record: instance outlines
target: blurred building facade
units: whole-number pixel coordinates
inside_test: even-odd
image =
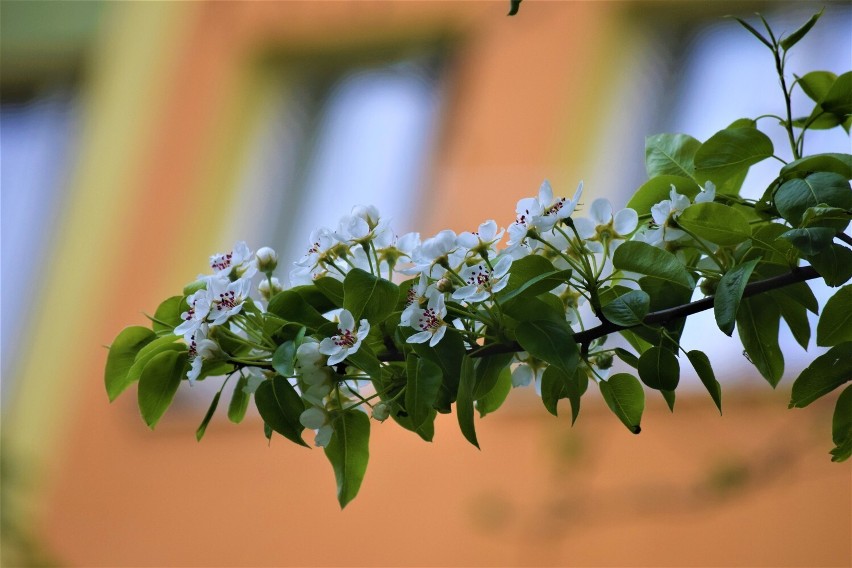
[[[3,461],[4,566],[32,560],[84,566],[455,565],[849,565],[852,560],[852,491],[849,465],[828,462],[831,402],[788,412],[784,392],[772,393],[765,384],[729,392],[721,419],[704,393],[682,393],[673,416],[651,395],[641,437],[630,436],[592,393],[576,426],[546,415],[532,392],[513,392],[504,410],[477,423],[483,452],[466,446],[452,416],[439,418],[434,445],[388,424],[373,426],[372,459],[360,496],[342,513],[335,503],[333,474],[322,453],[265,440],[256,416],[235,427],[217,416],[200,445],[192,436],[212,393],[185,392],[153,433],[139,419],[132,391],[110,406],[101,383],[107,343],[126,325],[146,323],[143,314],[205,269],[206,256],[244,237],[255,246],[270,243],[292,259],[318,221],[331,224],[354,204],[372,201],[393,216],[398,231],[472,230],[486,218],[511,223],[516,200],[535,193],[542,178],[567,195],[584,178],[587,202],[602,195],[620,205],[642,181],[643,136],[676,127],[684,65],[700,37],[727,13],[775,12],[795,25],[819,7],[803,2],[780,13],[773,3],[527,2],[515,18],[504,17],[509,3],[369,2],[64,3],[7,1],[2,4],[3,264]],[[849,5],[829,6],[825,26],[846,29]],[[852,67],[848,44],[811,47],[817,53],[840,53],[840,73]],[[735,372],[760,383],[756,373],[741,365]]]

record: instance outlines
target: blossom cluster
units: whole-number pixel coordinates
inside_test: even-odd
[[[304,286],[326,276],[342,281],[350,271],[357,268],[391,281],[411,280],[399,322],[408,344],[439,345],[450,328],[462,336],[468,350],[477,346],[501,308],[495,296],[507,287],[513,263],[529,255],[540,255],[570,276],[552,291],[563,303],[565,319],[583,328],[596,313],[581,309],[590,299],[593,285],[614,278],[611,258],[617,247],[632,237],[663,248],[685,235],[676,226],[676,217],[692,203],[672,187],[670,198],[652,207],[652,221],[640,228],[637,212],[631,209],[615,211],[607,199],[596,199],[589,205],[588,216],[572,219],[582,202],[582,181],[571,198],[556,197],[549,182],[544,181],[535,197],[523,198],[517,203],[514,221],[501,229],[494,219],[481,223],[475,231],[457,233],[448,229],[422,240],[419,233],[396,234],[374,206],[356,206],[333,227],[323,227],[312,232],[305,255],[295,262],[289,274],[290,287]],[[277,254],[267,246],[253,253],[245,242],[237,242],[230,252],[210,256],[211,274],[199,276],[175,332],[187,342],[191,364],[187,379],[194,381],[201,375],[204,362],[227,359],[216,340],[217,328],[253,346],[240,363],[240,370],[254,379],[244,388],[250,393],[270,372],[268,363],[276,347],[254,333],[266,302],[284,288],[273,274],[277,264]],[[331,412],[347,405],[358,407],[369,404],[362,387],[370,383],[343,371],[347,358],[356,354],[372,328],[366,318],[357,322],[349,310],[337,309],[323,315],[336,324],[336,332],[325,337],[307,337],[297,348],[291,381],[307,407],[299,419],[304,427],[315,430],[317,445],[327,445],[333,430]],[[534,383],[538,386],[547,364],[522,351],[512,357],[512,385],[516,387]],[[588,373],[604,378],[613,362],[611,354],[593,351],[587,355]],[[383,403],[372,405],[374,419],[387,418],[387,405]],[[713,201],[714,189],[711,183],[693,202]],[[255,287],[253,277],[263,276]],[[592,347],[600,349],[602,341]]]

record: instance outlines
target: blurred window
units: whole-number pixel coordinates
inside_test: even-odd
[[[73,142],[77,135],[77,106],[74,96],[63,90],[55,90],[45,94],[4,95],[0,102],[0,221],[2,255],[2,288],[2,330],[2,399],[4,406],[11,396],[14,385],[12,379],[19,349],[27,335],[28,317],[38,299],[46,259],[50,254],[49,245],[63,202],[63,191],[72,162]]]

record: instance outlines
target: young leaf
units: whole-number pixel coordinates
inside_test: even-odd
[[[733,333],[737,312],[744,289],[755,267],[759,261],[755,258],[727,272],[720,280],[714,298],[714,313],[717,324],[722,332],[729,336]]]
[[[139,379],[138,394],[138,405],[143,418],[147,425],[153,429],[173,400],[179,386],[186,373],[188,362],[188,356],[186,352],[172,351],[165,351],[154,356],[144,368]]]
[[[833,440],[836,446],[831,452],[833,462],[842,462],[849,458],[852,453],[852,384],[844,389],[837,401],[833,417],[833,426],[832,428]]]
[[[671,175],[694,179],[694,157],[701,144],[697,139],[685,134],[658,134],[653,136],[646,137],[645,146],[645,161],[647,173],[649,178],[661,175]]]
[[[715,404],[719,410],[720,414],[722,413],[721,404],[721,385],[715,377],[710,361],[706,354],[698,350],[692,350],[687,353],[687,356],[702,383],[708,391]]]
[[[573,339],[573,335],[570,326],[563,320],[559,322],[547,320],[522,321],[516,329],[516,338],[521,347],[535,358],[540,359],[558,367],[570,375],[576,369],[579,359],[579,349]]]
[[[679,226],[705,240],[721,246],[733,246],[748,240],[752,233],[750,224],[744,215],[730,206],[715,202],[695,203],[685,209],[677,220]]]
[[[433,405],[440,389],[442,376],[440,368],[434,363],[428,360],[413,356],[409,356],[407,363],[407,381],[405,395],[405,407],[410,417],[412,429],[416,431],[423,423],[427,421],[433,412]]]
[[[846,285],[839,289],[826,303],[818,323],[816,341],[818,346],[834,346],[847,341],[852,341],[852,285]]]
[[[104,380],[110,403],[132,383],[127,380],[128,373],[139,351],[146,345],[155,339],[155,333],[147,328],[139,326],[133,326],[123,329],[115,339],[110,347],[106,362]]]
[[[773,50],[773,45],[762,35],[753,27],[745,21],[739,18],[734,19],[760,41],[769,48]]]
[[[512,388],[511,373],[510,367],[506,366],[500,371],[497,381],[491,391],[490,391],[476,401],[476,407],[481,418],[493,412],[501,407]]]
[[[630,374],[620,373],[612,376],[607,380],[598,383],[604,399],[610,409],[632,433],[637,434],[641,431],[640,423],[644,407],[644,391],[638,380]]]
[[[642,354],[639,359],[638,366],[639,376],[643,383],[652,389],[674,391],[679,382],[680,369],[678,361],[674,354],[669,350],[654,346]]]
[[[824,8],[812,16],[807,22],[787,37],[780,40],[779,43],[783,50],[787,51],[802,39],[811,29],[822,15],[824,10]]]
[[[221,396],[221,390],[216,392],[206,413],[201,423],[196,430],[196,437],[197,441],[201,441],[206,431],[206,429],[216,410]]]
[[[847,341],[832,347],[829,351],[818,357],[802,372],[793,384],[789,407],[803,408],[819,398],[852,379],[852,342]]]
[[[774,388],[780,380],[784,370],[784,359],[778,343],[778,337],[780,318],[780,313],[777,307],[771,299],[758,295],[743,300],[737,314],[736,323],[738,333],[747,354],[752,362],[761,374],[770,384]]]
[[[271,380],[267,380],[260,384],[255,392],[255,404],[264,422],[272,429],[298,445],[309,447],[307,443],[303,440],[301,434],[304,429],[299,419],[301,414],[305,409],[304,403],[288,380],[280,376],[275,376]]]
[[[472,444],[479,449],[479,446],[476,435],[474,421],[474,407],[473,390],[476,377],[475,373],[474,360],[466,356],[463,358],[456,408],[457,416],[461,431],[466,439]]]
[[[363,318],[367,319],[372,325],[377,324],[385,319],[395,308],[399,294],[399,288],[391,282],[385,279],[377,277],[363,270],[356,268],[347,273],[343,283],[344,297],[343,307],[351,312],[356,322]]]
[[[338,414],[334,419],[333,426],[334,430],[330,440],[324,451],[333,468],[337,485],[337,498],[342,510],[357,494],[364,477],[369,458],[370,418],[364,413],[357,410],[351,410]]]
[[[250,395],[243,390],[247,385],[247,379],[241,375],[236,383],[228,409],[228,417],[231,422],[237,424],[241,422],[245,416],[250,398]]]
[[[628,327],[640,324],[649,311],[650,302],[650,298],[646,292],[639,290],[632,290],[616,298],[602,307],[603,315],[611,322],[617,325]]]
[[[725,128],[712,136],[695,153],[695,162],[696,176],[702,180],[710,179],[719,184],[725,180],[747,171],[750,166],[772,156],[774,152],[773,144],[767,136],[755,128]]]
[[[837,78],[836,74],[828,71],[812,71],[801,77],[797,77],[797,83],[801,88],[804,93],[816,103],[822,102]]]

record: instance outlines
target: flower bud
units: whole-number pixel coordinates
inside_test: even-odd
[[[614,361],[612,353],[600,353],[595,358],[595,364],[599,369],[604,370],[610,369],[612,366]]]
[[[272,273],[275,269],[277,267],[278,259],[277,253],[270,247],[261,247],[256,253],[257,264],[258,270],[268,275]]]
[[[273,277],[262,281],[258,284],[258,290],[265,301],[269,301],[272,297],[281,292],[283,288],[277,278]]]
[[[443,277],[437,282],[436,286],[437,290],[443,293],[447,293],[451,292],[455,290],[455,288],[451,280],[447,277]]]
[[[382,422],[388,418],[390,413],[390,409],[388,404],[384,402],[381,402],[373,406],[372,411],[372,417],[376,420]]]

